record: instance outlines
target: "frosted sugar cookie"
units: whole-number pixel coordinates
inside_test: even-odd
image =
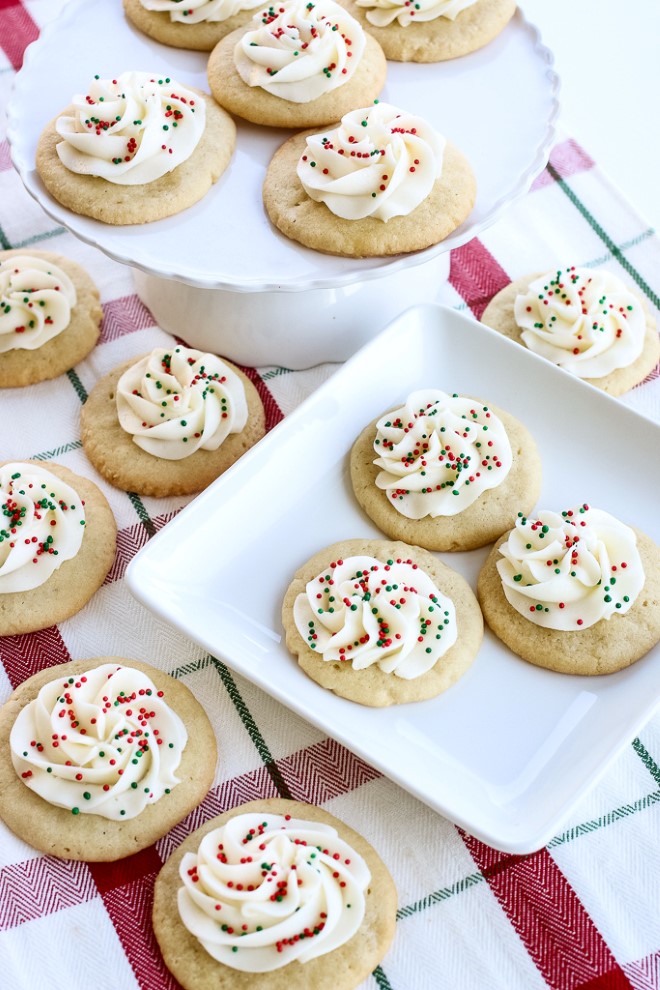
[[[316,251],[351,257],[385,256],[424,249],[444,239],[464,221],[474,205],[477,185],[471,168],[463,154],[421,118],[388,104],[376,102],[373,106],[349,112],[335,129],[321,133],[309,132],[291,137],[277,150],[268,167],[263,188],[264,205],[273,224],[288,237]]]
[[[81,609],[101,586],[114,561],[116,546],[116,522],[105,497],[94,483],[58,464],[27,461],[0,463],[0,504],[2,511],[0,530],[0,636],[26,633],[49,627],[70,617]]]
[[[115,656],[73,661],[40,671],[18,687],[0,711],[0,816],[10,829],[31,845],[50,855],[86,861],[112,861],[132,854],[152,844],[202,801],[213,781],[217,756],[214,732],[202,706],[184,684],[148,664]]]
[[[186,839],[161,870],[154,888],[153,928],[167,966],[185,990],[352,990],[365,980],[387,952],[394,935],[397,897],[392,877],[374,848],[358,833],[321,808],[289,800],[271,798],[250,802],[212,819]]]
[[[74,261],[55,253],[19,249],[0,252],[0,387],[19,387],[54,378],[70,369],[87,356],[97,342],[102,314],[98,291],[90,276]]]
[[[515,522],[518,511],[532,511],[541,490],[541,463],[536,444],[527,429],[512,415],[474,398],[428,389],[411,393],[403,404],[370,423],[359,436],[352,448],[350,461],[351,479],[356,498],[367,514],[387,536],[431,550],[453,551],[472,549],[493,541]]]
[[[239,368],[219,357],[179,345],[170,349],[158,348],[141,358],[128,361],[101,379],[91,392],[81,412],[81,436],[85,451],[91,462],[107,481],[124,490],[156,496],[193,494],[202,490],[229,467],[265,434],[265,412],[255,386]]]
[[[541,274],[525,276],[515,280],[492,299],[482,316],[482,322],[580,378],[617,397],[643,380],[656,366],[660,358],[660,341],[653,316],[640,298],[614,274],[602,270],[571,267]]]
[[[261,0],[184,0],[132,0],[123,0],[124,10],[127,17],[139,30],[159,42],[175,47],[210,52],[223,37],[249,21],[255,7],[259,6]]]
[[[353,13],[380,44],[389,60],[422,63],[436,62],[460,57],[487,45],[504,29],[516,10],[515,0],[418,0],[414,3],[409,0],[339,0]]]
[[[224,38],[211,53],[208,64],[208,80],[211,91],[218,103],[233,114],[260,125],[300,128],[324,125],[336,120],[349,110],[378,96],[385,82],[387,61],[379,45],[346,10],[332,0],[285,0],[284,3],[259,10],[248,25]]]
[[[491,629],[511,650],[530,662],[555,671],[587,675],[612,673],[638,660],[660,640],[660,550],[647,535],[628,526],[605,511],[584,504],[560,513],[542,509],[533,519],[521,515],[513,529],[501,537],[487,559],[478,578],[478,597],[486,620]]]
[[[319,684],[344,698],[375,707],[429,699],[448,689],[468,670],[479,648],[483,632],[482,616],[475,597],[465,579],[425,550],[401,542],[349,540],[329,546],[312,557],[296,573],[286,593],[281,611],[287,646],[305,673]]]
[[[224,172],[234,151],[236,130],[232,118],[207,95],[179,84],[165,75],[128,71],[114,79],[93,79],[87,94],[74,95],[72,105],[45,127],[37,147],[36,168],[49,194],[70,210],[110,224],[121,225],[153,221],[175,214],[199,201]]]

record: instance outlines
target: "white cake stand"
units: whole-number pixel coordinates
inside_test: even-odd
[[[149,224],[112,227],[62,208],[45,190],[35,168],[36,145],[43,127],[69,103],[74,92],[85,92],[95,73],[106,79],[131,69],[166,73],[179,82],[208,90],[205,54],[168,48],[139,33],[125,20],[120,0],[73,0],[28,49],[8,107],[8,134],[13,161],[28,191],[50,216],[83,240],[134,270],[136,290],[160,326],[194,346],[251,366],[277,364],[298,369],[324,361],[343,361],[412,303],[435,301],[449,271],[449,251],[482,232],[525,192],[546,163],[553,139],[559,86],[550,52],[542,45],[537,31],[518,11],[503,33],[483,50],[454,61],[432,65],[388,63],[388,77],[381,99],[424,116],[465,153],[477,174],[478,200],[468,220],[441,244],[421,252],[384,259],[351,260],[319,254],[291,242],[272,227],[263,209],[261,191],[264,173],[273,152],[292,133],[238,122],[237,150],[227,171],[200,203],[178,215]]]

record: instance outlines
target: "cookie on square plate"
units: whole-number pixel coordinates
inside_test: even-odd
[[[176,850],[159,873],[155,884],[153,918],[154,931],[167,966],[185,990],[351,990],[365,980],[385,955],[394,936],[397,901],[396,888],[384,862],[363,836],[321,808],[290,800],[270,798],[248,802],[205,823]],[[277,911],[272,910],[276,894]]]
[[[57,377],[73,367],[87,356],[98,340],[102,315],[98,291],[92,279],[82,267],[72,260],[52,252],[17,249],[0,251],[0,387],[21,387]]]
[[[81,411],[81,433],[84,449],[91,462],[105,479],[117,487],[144,495],[161,496],[194,494],[206,487],[229,467],[265,434],[265,411],[255,386],[239,368],[224,359],[176,344],[170,349],[158,348],[143,357],[127,361],[97,382]]]
[[[0,818],[25,841],[49,855],[85,861],[112,861],[128,856],[154,843],[204,799],[213,781],[217,757],[215,735],[204,709],[182,682],[143,662],[116,657],[104,657],[76,660],[40,671],[21,684],[0,710]]]
[[[491,542],[514,523],[519,511],[530,512],[539,497],[541,482],[541,460],[534,440],[526,427],[510,414],[474,398],[428,389],[412,392],[404,404],[377,418],[365,428],[354,443],[350,459],[351,480],[355,496],[366,513],[387,536],[436,551],[470,550]]]
[[[481,317],[482,322],[578,377],[614,396],[619,396],[643,380],[657,365],[660,358],[660,342],[654,318],[644,301],[617,276],[602,269],[589,269],[572,266],[540,274],[523,276],[515,280],[494,296]]]
[[[478,652],[483,634],[483,621],[477,600],[465,579],[424,549],[400,542],[366,539],[343,540],[320,551],[298,569],[284,596],[282,616],[287,646],[304,672],[321,686],[352,702],[375,707],[425,700],[446,691],[468,670]]]
[[[208,95],[177,83],[164,74],[128,71],[114,79],[93,79],[86,94],[75,94],[72,104],[46,126],[39,139],[36,158],[37,171],[50,195],[69,210],[114,225],[146,223],[174,215],[198,202],[226,170],[235,149],[236,127],[231,117]]]
[[[339,0],[379,42],[389,60],[404,62],[431,63],[457,58],[484,47],[503,31],[516,10],[516,0],[416,0],[414,5],[407,0]]]
[[[4,520],[0,529],[0,636],[33,632],[63,621],[82,609],[104,582],[115,558],[117,528],[113,513],[104,495],[92,481],[52,462],[17,461],[0,463],[0,502]]]
[[[225,37],[210,54],[207,70],[210,91],[220,105],[237,116],[263,126],[294,128],[298,129],[329,124],[353,108],[377,97],[384,85],[386,76],[386,59],[379,45],[343,7],[331,0],[318,0],[314,4],[301,0],[286,0],[281,5],[260,10],[249,24]]]
[[[245,24],[251,19],[255,7],[259,6],[261,0],[187,0],[182,8],[181,0],[123,0],[125,14],[132,24],[145,34],[159,42],[174,47],[202,51],[211,51],[224,36]]]
[[[263,199],[268,216],[281,233],[304,246],[325,253],[349,257],[380,257],[420,250],[442,241],[466,219],[475,203],[476,179],[466,157],[423,119],[391,105],[376,101],[374,105],[346,113],[337,127],[321,133],[310,131],[290,137],[276,152],[268,166],[263,187]]]
[[[514,652],[531,663],[557,672],[585,675],[606,674],[621,670],[642,657],[660,640],[660,548],[643,532],[633,529],[605,511],[584,504],[560,513],[541,509],[532,519],[521,515],[513,529],[501,537],[488,556],[478,577],[478,596],[486,621],[495,634]]]

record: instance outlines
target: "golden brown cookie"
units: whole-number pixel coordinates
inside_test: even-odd
[[[14,833],[34,847],[49,855],[70,859],[90,861],[113,861],[130,855],[150,845],[163,835],[203,800],[213,781],[217,757],[217,748],[213,729],[203,708],[184,684],[154,667],[138,661],[114,657],[103,657],[73,661],[40,671],[21,684],[13,693],[0,711],[0,816]],[[184,723],[188,738],[176,771],[179,782],[152,804],[148,804],[137,816],[129,819],[112,819],[55,805],[27,787],[13,766],[10,747],[10,734],[19,712],[35,698],[44,685],[56,680],[78,677],[104,664],[133,668],[146,674],[163,699]],[[98,742],[113,745],[113,739],[100,732]]]
[[[254,13],[254,9],[242,10],[222,21],[202,21],[198,23],[171,21],[169,11],[155,11],[146,9],[138,0],[123,0],[125,14],[135,27],[156,41],[174,47],[202,51],[211,51],[224,36],[250,21]]]
[[[81,411],[81,436],[85,452],[93,465],[108,482],[124,490],[157,497],[193,494],[205,488],[260,439],[265,434],[265,411],[257,390],[248,377],[232,363],[223,359],[223,363],[237,375],[244,388],[247,405],[247,421],[241,432],[229,434],[216,450],[197,449],[191,454],[179,460],[171,460],[156,456],[140,448],[119,423],[117,408],[117,384],[124,373],[145,357],[129,360],[99,380],[91,392]]]
[[[371,216],[352,221],[334,215],[324,203],[311,199],[304,190],[296,173],[296,166],[306,147],[305,138],[310,131],[290,137],[278,150],[268,166],[263,188],[264,205],[273,224],[285,235],[309,248],[325,253],[355,258],[389,256],[423,249],[441,241],[456,229],[470,213],[476,197],[476,182],[471,167],[462,153],[449,142],[445,147],[442,172],[426,199],[406,216],[395,216],[385,222]]]
[[[383,88],[386,76],[386,59],[379,45],[370,35],[366,35],[366,46],[358,67],[346,83],[306,103],[297,103],[283,99],[256,86],[252,87],[246,84],[237,72],[234,62],[234,50],[238,41],[253,25],[249,24],[223,39],[211,53],[207,67],[209,85],[212,94],[218,103],[228,111],[244,119],[263,126],[299,129],[327,125],[357,106],[375,99]]]
[[[271,798],[250,802],[218,816],[190,835],[165,864],[156,881],[154,892],[153,927],[166,965],[185,990],[309,990],[352,990],[368,977],[388,950],[395,932],[397,894],[390,873],[374,849],[361,835],[321,808],[290,800]],[[296,960],[277,970],[260,973],[241,972],[215,960],[182,923],[177,906],[178,891],[182,886],[178,868],[185,854],[196,852],[203,837],[236,816],[255,812],[261,814],[289,815],[293,818],[322,823],[336,829],[341,839],[349,845],[365,860],[372,876],[366,894],[366,910],[361,926],[349,940],[326,954],[302,963]]]
[[[33,466],[50,473],[68,484],[84,504],[85,525],[81,546],[75,556],[66,560],[39,586],[28,590],[0,592],[0,635],[13,635],[36,631],[58,623],[80,611],[102,585],[114,561],[116,548],[116,523],[111,509],[104,495],[92,481],[73,472],[61,465],[50,462],[25,461],[21,462],[2,462],[0,468],[10,463],[27,469]],[[40,545],[40,536],[34,538],[35,551]],[[7,495],[3,492],[3,503],[7,507]]]
[[[495,635],[516,654],[531,663],[550,670],[568,674],[595,675],[612,673],[628,666],[646,654],[660,639],[660,549],[645,533],[635,530],[645,576],[644,587],[629,611],[624,614],[614,614],[608,619],[602,619],[588,628],[565,631],[535,625],[507,602],[496,565],[501,556],[498,549],[510,535],[506,532],[492,548],[479,574],[477,592],[485,620]]]
[[[376,26],[367,19],[368,8],[360,7],[352,0],[338,0],[374,37],[381,45],[388,60],[424,63],[444,61],[462,56],[483,47],[491,41],[504,29],[516,10],[515,0],[480,0],[461,11],[453,21],[445,17],[439,17],[433,20],[401,26],[397,21],[383,27]]]
[[[323,687],[342,697],[368,706],[379,707],[429,699],[448,689],[466,672],[477,654],[483,636],[483,621],[476,598],[464,578],[424,549],[399,542],[365,539],[353,539],[334,544],[320,551],[298,569],[284,597],[282,614],[287,646],[307,675]],[[360,627],[355,637],[346,633],[346,647],[341,649],[342,659],[326,660],[311,646],[320,628],[311,619],[309,634],[303,638],[294,618],[295,599],[304,594],[309,582],[327,572],[318,595],[325,609],[343,611],[342,602],[328,603],[323,598],[330,586],[324,583],[346,559],[361,556],[373,558],[382,565],[382,572],[385,576],[394,562],[402,561],[412,563],[413,570],[422,571],[419,582],[430,580],[441,594],[452,602],[456,615],[457,639],[428,670],[410,679],[382,670],[375,661],[362,669],[355,669],[351,660],[353,647],[359,652],[359,644],[373,643],[375,634]],[[429,611],[435,614],[424,619],[425,609],[421,604],[420,617],[406,627],[393,628],[400,623],[395,611],[387,618],[390,607],[400,610],[405,624],[405,596],[416,589],[399,583],[394,589],[393,599],[386,598],[385,607],[377,608],[374,590],[356,590],[357,597],[345,604],[340,629],[348,631],[353,618],[359,619],[366,602],[372,602],[364,616],[366,622],[377,622],[379,638],[374,647],[391,647],[390,634],[408,649],[419,640],[421,653],[434,653],[436,639],[441,641],[447,610],[434,604]],[[389,597],[390,588],[378,577]],[[419,601],[430,596],[420,591]]]
[[[98,339],[102,314],[97,287],[86,271],[74,261],[56,253],[28,249],[13,249],[0,252],[0,266],[12,257],[34,257],[54,264],[68,276],[75,288],[77,300],[71,311],[69,323],[61,332],[36,349],[21,348],[0,353],[0,387],[20,387],[55,378],[67,371],[85,358],[94,347]],[[6,302],[11,305],[11,299]]]
[[[508,474],[496,488],[486,490],[470,505],[456,515],[410,519],[398,512],[387,492],[376,486],[376,479],[381,470],[375,463],[374,441],[380,416],[365,428],[354,443],[350,457],[351,480],[357,501],[380,530],[389,537],[436,551],[457,551],[474,549],[493,541],[506,529],[513,525],[519,511],[530,512],[539,497],[541,485],[541,461],[534,439],[524,425],[514,417],[489,403],[488,408],[502,421],[511,445],[513,460]]]
[[[601,378],[587,378],[583,380],[613,396],[620,396],[645,379],[648,374],[655,369],[660,359],[660,340],[653,315],[642,299],[637,297],[640,305],[644,311],[647,323],[642,353],[630,365],[615,370]],[[526,293],[530,283],[543,274],[539,272],[517,278],[495,295],[483,312],[481,322],[525,347],[522,332],[515,319],[514,312],[514,305],[517,295]]]
[[[55,128],[55,118],[45,128],[38,142],[36,161],[38,172],[48,192],[61,204],[75,213],[85,215],[108,224],[117,225],[147,223],[176,214],[198,202],[221,176],[229,164],[235,148],[236,130],[233,119],[206,94],[200,94],[206,102],[206,125],[203,135],[189,158],[168,173],[148,183],[129,186],[115,184],[99,176],[78,174],[65,167],[58,157],[56,147],[62,140]],[[74,112],[72,106],[62,113]]]

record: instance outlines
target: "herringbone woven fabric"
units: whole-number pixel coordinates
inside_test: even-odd
[[[78,616],[37,634],[0,639],[0,701],[36,670],[74,658],[113,653],[152,662],[184,680],[207,709],[217,732],[221,756],[215,785],[201,806],[155,846],[123,862],[107,865],[72,863],[41,856],[0,825],[0,985],[8,990],[135,990],[163,990],[177,986],[164,967],[151,930],[150,911],[154,879],[162,863],[189,831],[213,815],[252,798],[281,795],[321,804],[369,837],[389,866],[398,887],[400,905],[395,945],[361,990],[652,990],[660,986],[660,715],[653,718],[583,801],[545,850],[526,856],[505,855],[464,834],[346,750],[274,701],[139,606],[125,587],[124,571],[131,558],[181,507],[184,500],[140,498],[111,489],[94,473],[81,448],[78,423],[81,403],[100,376],[123,360],[170,341],[135,295],[130,272],[54,224],[24,191],[10,163],[3,123],[0,133],[0,245],[5,248],[38,246],[66,254],[83,264],[100,286],[104,312],[101,341],[88,360],[52,383],[0,393],[0,458],[54,459],[95,480],[107,494],[119,526],[118,558],[104,585]],[[577,265],[605,264],[634,281],[658,316],[660,284],[660,243],[575,140],[561,139],[533,188],[497,225],[452,254],[450,282],[443,290],[445,302],[479,316],[494,293],[519,274],[543,268],[550,256]],[[0,0],[0,98],[4,104],[26,47],[64,0]],[[249,372],[265,401],[270,429],[334,372],[333,365],[295,373],[273,367]],[[621,401],[655,420],[660,419],[659,369]]]

